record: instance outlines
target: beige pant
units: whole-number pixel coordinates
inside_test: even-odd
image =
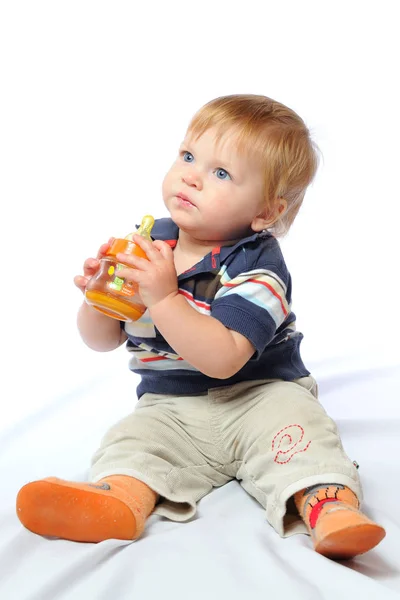
[[[327,415],[317,398],[317,384],[311,376],[291,382],[272,380],[242,382],[234,385],[211,389],[200,396],[166,396],[148,393],[141,397],[134,412],[110,429],[93,458],[91,476],[93,483],[112,474],[130,475],[144,482],[160,495],[161,499],[154,512],[173,520],[182,521],[190,519],[196,513],[196,503],[214,488],[221,486],[235,478],[266,510],[267,519],[281,536],[306,530],[303,524],[287,502],[296,491],[315,484],[335,483],[349,486],[361,500],[362,493],[357,470],[344,451],[335,424]]]

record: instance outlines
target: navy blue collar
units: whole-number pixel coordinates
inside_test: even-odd
[[[258,232],[239,240],[234,246],[217,246],[210,252],[198,263],[191,269],[180,275],[179,278],[191,273],[208,271],[219,270],[221,261],[223,261],[233,252],[244,245],[262,238],[272,237],[271,233],[267,231]],[[175,247],[179,236],[179,227],[173,222],[171,218],[162,218],[156,220],[151,233],[152,239],[162,240],[168,243],[173,248]]]

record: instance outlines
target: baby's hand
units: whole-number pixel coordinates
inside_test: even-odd
[[[83,275],[78,275],[74,277],[74,284],[84,293],[87,285],[90,279],[96,274],[99,269],[100,265],[100,260],[105,256],[107,251],[110,247],[114,240],[114,238],[110,238],[110,240],[106,243],[101,246],[97,254],[97,258],[89,258],[85,260],[83,267]]]
[[[151,308],[168,296],[173,296],[178,294],[177,274],[174,263],[173,251],[169,245],[165,242],[160,240],[150,241],[137,234],[133,236],[133,241],[145,252],[147,259],[137,256],[118,253],[116,258],[126,266],[118,271],[118,276],[129,281],[139,284],[139,292],[143,303],[147,308]]]

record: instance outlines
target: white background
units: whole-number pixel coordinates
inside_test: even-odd
[[[180,2],[28,1],[9,0],[0,3],[0,182],[2,267],[1,288],[1,422],[5,428],[37,409],[75,392],[75,388],[101,381],[108,373],[118,374],[121,384],[133,397],[137,379],[127,370],[127,355],[123,348],[111,354],[96,354],[83,346],[74,324],[82,296],[72,283],[85,258],[95,254],[100,244],[111,236],[125,236],[146,213],[167,217],[160,195],[161,181],[176,152],[192,114],[205,102],[222,94],[259,92],[287,104],[305,119],[324,157],[316,180],[288,237],[282,243],[294,283],[293,306],[305,338],[302,357],[314,374],[329,371],[329,361],[342,361],[343,368],[369,369],[378,363],[387,365],[398,359],[398,313],[399,113],[399,57],[397,1],[224,2]]]

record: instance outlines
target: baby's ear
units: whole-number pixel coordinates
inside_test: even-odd
[[[283,198],[278,198],[274,207],[267,208],[253,219],[251,226],[253,231],[257,232],[262,231],[270,227],[283,215],[287,208],[287,201]]]
[[[277,218],[282,217],[283,215],[287,210],[287,201],[285,198],[281,197],[279,197],[277,203]]]
[[[255,232],[260,232],[266,229],[272,225],[273,221],[272,220],[268,218],[267,214],[262,214],[264,215],[259,215],[253,219],[252,223],[251,224],[251,229]]]

